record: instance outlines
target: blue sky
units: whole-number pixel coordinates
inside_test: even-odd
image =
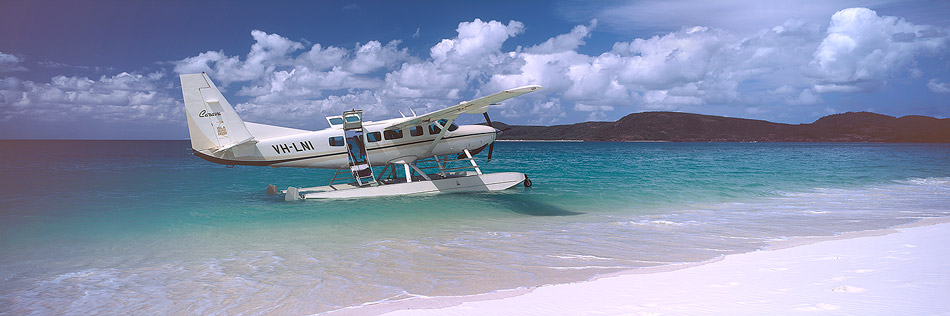
[[[564,124],[595,120],[615,120],[629,113],[645,111],[678,111],[806,124],[824,115],[849,111],[870,111],[896,116],[917,114],[944,118],[950,116],[950,3],[943,1],[675,1],[522,1],[510,2],[386,1],[236,2],[6,1],[0,7],[0,107],[0,138],[115,139],[183,139],[188,137],[177,74],[207,71],[246,121],[310,129],[326,128],[323,117],[354,108],[364,109],[371,120],[393,117],[411,108],[420,113],[511,87],[533,84],[545,85],[542,92],[511,100],[491,110],[493,120],[514,124]]]

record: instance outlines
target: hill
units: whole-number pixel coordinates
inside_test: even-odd
[[[674,141],[678,142],[701,141],[747,142],[752,141],[775,142],[950,142],[950,119],[939,119],[931,117],[912,115],[898,118],[869,112],[851,112],[826,116],[808,124],[786,124],[757,120],[675,112],[643,112],[630,114],[614,122],[587,122],[568,125],[542,126],[509,125],[499,122],[495,122],[495,128],[508,129],[498,138],[502,140],[573,140],[596,141]]]

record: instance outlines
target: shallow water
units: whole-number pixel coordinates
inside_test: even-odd
[[[535,182],[531,189],[519,187],[496,193],[410,196],[355,200],[287,202],[262,194],[270,182],[281,187],[323,185],[333,171],[238,166],[230,169],[191,156],[188,141],[0,141],[0,179],[0,283],[0,314],[187,313],[318,313],[366,303],[423,296],[471,294],[516,287],[582,280],[603,272],[696,260],[756,249],[775,239],[887,227],[925,217],[950,216],[950,144],[711,143],[497,143],[492,163],[482,164],[485,172],[522,171]]]

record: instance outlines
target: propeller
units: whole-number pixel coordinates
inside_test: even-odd
[[[470,155],[474,156],[481,152],[488,146],[488,157],[486,162],[490,162],[493,152],[494,142],[493,140],[490,144],[486,145],[480,147],[470,151]],[[485,118],[487,126],[494,128],[491,120],[487,112],[484,112],[483,114]],[[460,159],[465,155],[459,154],[457,159]],[[502,129],[497,132],[503,131]],[[503,130],[511,129],[507,128]]]
[[[492,141],[489,145],[488,157],[486,162],[490,162],[491,161],[492,153],[493,153],[494,141]],[[490,127],[494,128],[490,118],[487,112],[487,111],[483,113],[483,114],[489,127]]]

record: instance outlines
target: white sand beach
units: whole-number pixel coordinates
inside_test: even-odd
[[[390,315],[696,315],[700,314],[759,315],[797,314],[908,315],[950,314],[950,225],[947,219],[931,219],[886,230],[849,233],[833,237],[795,239],[778,243],[765,250],[728,256],[706,263],[638,270],[578,283],[553,285],[464,297],[438,297],[417,299],[339,311],[345,313],[386,313]]]

